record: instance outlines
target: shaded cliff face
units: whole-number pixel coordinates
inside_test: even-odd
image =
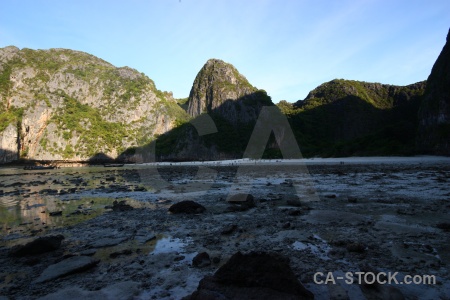
[[[175,123],[187,120],[188,116],[177,104],[170,93],[158,91],[153,81],[143,74],[133,69],[126,67],[118,68],[94,56],[81,52],[63,49],[38,50],[24,49],[20,50],[15,47],[0,48],[0,123],[1,161],[11,161],[15,153],[22,158],[42,160],[87,160],[100,152],[114,159],[127,148],[141,145],[174,127]]]
[[[193,119],[188,123],[174,129],[158,138],[156,145],[157,159],[164,160],[212,160],[234,158],[240,158],[246,148],[258,116],[263,106],[274,106],[273,102],[264,90],[260,90],[251,85],[244,76],[239,73],[234,66],[217,59],[209,59],[195,78],[187,103],[187,111]],[[191,124],[203,124],[203,131],[211,133],[204,134]],[[204,116],[210,120],[208,126],[201,120]]]
[[[306,99],[291,105],[285,102],[279,104],[280,109],[287,115],[304,155],[308,156],[319,155],[323,156],[374,155],[411,154],[415,151],[414,144],[418,124],[417,111],[427,82],[421,82],[406,86],[398,86],[347,80],[334,80],[321,85],[309,93]]]
[[[191,117],[195,117],[203,113],[218,113],[227,120],[235,124],[239,122],[248,122],[256,120],[258,114],[262,105],[274,105],[264,90],[259,90],[251,85],[244,76],[240,74],[234,66],[217,59],[209,59],[199,72],[194,81],[188,100],[188,107],[187,111]]]
[[[433,67],[430,75],[427,81],[427,86],[419,113],[420,122],[417,143],[420,150],[428,153],[450,155],[450,29],[447,38],[446,43],[441,52]]]

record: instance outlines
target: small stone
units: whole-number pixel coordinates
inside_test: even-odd
[[[169,209],[170,212],[174,214],[184,213],[187,214],[192,214],[203,213],[206,209],[205,207],[198,203],[190,200],[185,200],[187,201],[182,201],[172,205]]]
[[[207,252],[203,252],[198,254],[193,258],[193,259],[192,263],[194,267],[202,268],[210,265],[211,263],[210,257],[208,253]]]
[[[98,264],[100,260],[96,260],[90,257],[84,256],[75,256],[68,258],[50,266],[46,268],[43,272],[33,283],[41,283],[45,282],[68,275],[86,270],[91,268]]]
[[[357,198],[352,196],[348,196],[348,198],[347,198],[349,203],[357,203],[358,201],[358,199]]]
[[[95,240],[90,246],[93,248],[100,248],[114,246],[119,244],[126,240],[128,238],[103,238],[101,239]]]
[[[133,207],[127,204],[125,200],[123,200],[119,202],[118,201],[114,201],[113,203],[112,210],[115,211],[121,211],[119,212],[133,210]]]
[[[450,230],[450,223],[439,223],[435,226],[440,229],[441,229],[446,232],[449,232]]]
[[[235,224],[234,224],[226,226],[223,230],[222,228],[221,234],[224,235],[228,235],[234,232],[234,231],[239,227]]]
[[[44,189],[40,191],[39,190],[39,194],[57,195],[58,194],[58,190],[54,189]]]
[[[239,193],[228,197],[227,202],[232,205],[227,209],[230,211],[245,211],[251,208],[255,207],[254,197],[250,194]]]
[[[59,249],[61,242],[65,237],[61,235],[51,235],[47,236],[40,237],[30,242],[23,245],[17,245],[11,248],[9,254],[12,256],[21,257],[23,256],[39,254]]]
[[[328,289],[330,298],[328,299],[333,300],[348,300],[350,299],[346,291],[341,285],[337,284],[329,284],[327,285]]]
[[[302,214],[302,211],[297,209],[295,210],[290,210],[288,211],[288,215],[293,216],[298,216]]]
[[[285,179],[285,181],[281,183],[280,184],[280,185],[288,187],[293,187],[293,181],[290,179]]]
[[[292,225],[288,222],[282,225],[283,230],[284,229],[290,228],[291,226]]]
[[[236,204],[241,205],[245,204],[252,207],[254,206],[254,199],[253,195],[249,194],[239,193],[228,197],[227,202],[231,204]]]
[[[52,216],[61,216],[62,215],[62,211],[52,211],[54,212],[49,212],[49,215]]]
[[[79,254],[83,256],[92,256],[98,251],[95,249],[85,249],[87,250],[80,251]]]
[[[287,205],[298,207],[302,206],[301,205],[301,202],[299,197],[296,195],[286,195],[282,198],[286,200]]]
[[[180,261],[186,258],[184,257],[186,256],[181,255],[180,256],[176,256],[174,259],[174,261]]]
[[[364,252],[366,247],[363,244],[359,243],[351,243],[347,245],[346,248],[349,252],[353,252],[362,253]]]
[[[110,258],[115,258],[119,256],[128,255],[132,254],[132,251],[129,249],[125,249],[123,250],[114,252],[109,255]]]
[[[29,266],[33,266],[41,262],[41,260],[35,257],[34,257],[27,259],[24,263]]]
[[[116,177],[115,179],[115,176],[109,176],[104,179],[107,181],[115,181]]]

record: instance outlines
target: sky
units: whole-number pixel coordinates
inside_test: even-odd
[[[432,67],[445,43],[450,24],[450,0],[351,0],[330,1],[312,0],[135,0],[126,1],[80,0],[75,1],[47,0],[3,1],[0,12],[0,47],[12,45],[22,48],[40,49],[65,48],[87,52],[103,59],[118,67],[128,66],[144,73],[154,81],[158,89],[173,92],[175,98],[188,97],[195,76],[209,58],[218,58],[232,64],[256,87],[267,91],[275,103],[284,100],[292,102],[305,98],[309,91],[325,82],[338,78],[399,85],[406,85],[427,79]]]

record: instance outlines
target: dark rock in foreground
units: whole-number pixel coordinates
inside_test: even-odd
[[[300,199],[297,195],[286,195],[283,197],[286,201],[286,204],[291,206],[298,207],[302,206]]]
[[[349,203],[357,203],[358,201],[358,199],[356,197],[352,196],[348,196],[348,198],[347,198]]]
[[[232,256],[228,262],[224,265],[212,276],[206,276],[201,280],[197,289],[193,294],[184,298],[186,300],[211,299],[310,299],[314,299],[314,295],[309,291],[300,283],[290,267],[288,259],[276,254],[261,252],[252,252],[248,254],[243,254],[239,252]]]
[[[188,200],[186,201],[182,201],[172,205],[169,209],[170,212],[176,214],[181,213],[192,214],[201,213],[205,211],[207,209],[203,206],[193,201]]]
[[[450,232],[450,223],[439,223],[435,226],[440,229],[441,229],[446,232]]]
[[[39,237],[36,239],[23,245],[17,245],[11,248],[10,253],[11,256],[21,257],[23,256],[40,254],[51,251],[56,250],[60,247],[61,243],[65,236],[59,235],[51,235],[47,236]]]
[[[228,198],[227,201],[232,206],[228,209],[231,211],[244,211],[249,209],[255,207],[255,203],[253,195],[249,194],[242,193],[238,193],[238,194],[233,195]]]
[[[239,193],[231,196],[227,199],[228,203],[233,204],[246,204],[255,206],[254,205],[254,199],[253,195],[249,194]]]
[[[346,248],[349,252],[353,252],[362,253],[365,251],[366,247],[366,246],[360,243],[351,243],[347,245]]]
[[[228,235],[234,232],[238,227],[236,224],[231,224],[227,226],[222,229],[221,234],[222,235]]]
[[[192,263],[194,267],[196,267],[200,268],[208,266],[211,264],[211,260],[209,255],[207,252],[203,252],[198,254],[193,258],[193,262]]]
[[[116,251],[110,254],[109,257],[112,258],[117,258],[118,256],[131,255],[133,253],[132,250],[128,249],[123,249],[125,250],[117,251]]]
[[[35,283],[40,283],[48,281],[68,275],[86,270],[91,268],[98,264],[100,261],[87,256],[73,256],[53,265],[51,265],[45,269],[41,275],[36,279]]]
[[[133,207],[127,204],[125,200],[123,200],[119,202],[118,201],[114,201],[113,203],[112,210],[115,211],[126,211],[133,210]]]

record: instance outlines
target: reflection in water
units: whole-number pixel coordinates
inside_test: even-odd
[[[28,224],[41,225],[50,225],[54,224],[54,219],[49,214],[49,212],[58,210],[56,199],[48,197],[42,197],[39,193],[26,198],[20,197],[11,200],[12,197],[0,197],[0,225],[4,232],[12,227],[23,224],[30,225]]]
[[[138,172],[132,168],[114,169],[107,169],[103,167],[83,167],[81,168],[69,168],[41,171],[32,171],[19,168],[0,168],[0,234],[19,232],[29,229],[36,232],[55,227],[71,225],[94,217],[100,214],[105,210],[105,206],[111,205],[114,200],[121,200],[125,199],[128,203],[133,201],[123,192],[140,192],[149,190],[152,188],[144,186],[140,183]],[[58,216],[51,216],[49,212],[59,212],[63,213]]]
[[[168,237],[163,237],[157,240],[151,255],[165,254],[170,253],[176,253],[182,256],[180,258],[175,264],[176,265],[185,264],[189,264],[198,253],[199,252],[195,252],[187,253],[185,248],[188,244],[192,243],[192,239],[189,237],[183,240],[178,238]]]
[[[65,226],[69,226],[91,219],[104,213],[112,204],[117,199],[105,197],[84,197],[80,199],[68,200],[62,201],[55,197],[51,196],[37,196],[19,200],[16,205],[7,207],[0,204],[0,234],[22,232],[28,229],[35,233],[45,231],[48,229]],[[141,207],[153,208],[154,204],[150,203],[146,203],[129,198],[118,198],[119,201],[124,200],[128,204],[136,208]],[[61,215],[51,216],[50,212],[62,212]]]
[[[39,221],[44,224],[51,224],[51,218],[48,213],[49,209],[51,211],[55,210],[55,203],[52,198],[47,200],[39,195],[34,195],[34,196],[23,200],[19,202],[20,209],[22,222],[33,221]]]
[[[189,239],[185,241],[184,241],[178,238],[173,238],[165,237],[158,240],[152,253],[155,254],[165,253],[178,252],[182,252],[183,248],[192,240]]]

